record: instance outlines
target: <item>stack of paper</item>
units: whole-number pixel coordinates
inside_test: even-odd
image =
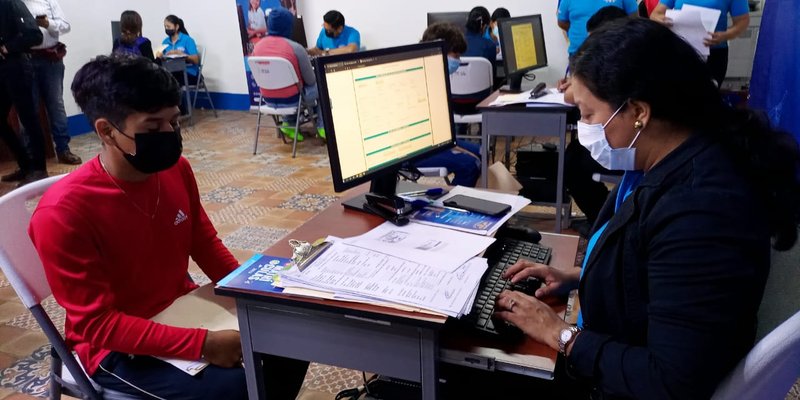
[[[546,89],[546,94],[538,98],[531,98],[531,90],[526,91],[516,94],[499,95],[489,106],[502,106],[514,104],[527,104],[530,106],[556,106],[571,105],[564,100],[564,94],[554,88]]]
[[[522,196],[499,193],[465,187],[457,186],[446,195],[432,203],[430,206],[411,214],[410,219],[417,223],[442,227],[480,235],[491,235],[510,218],[532,201]],[[494,217],[482,214],[448,208],[443,205],[444,200],[459,194],[510,205],[512,210],[500,217]]]
[[[334,239],[334,243],[314,261],[302,270],[294,269],[281,274],[281,284],[288,289],[292,287],[318,289],[335,292],[336,298],[380,301],[422,308],[453,317],[459,317],[469,312],[475,299],[481,278],[488,266],[484,258],[472,258],[451,272],[446,269],[407,260],[394,256],[348,244],[343,241]]]
[[[709,47],[705,45],[704,41],[710,38],[715,29],[719,18],[721,14],[720,10],[689,5],[684,5],[681,9],[677,10],[673,9],[666,11],[666,17],[672,21],[671,29],[676,34],[681,37],[703,56],[707,57],[710,53]]]

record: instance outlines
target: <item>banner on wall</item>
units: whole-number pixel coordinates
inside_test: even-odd
[[[251,105],[257,106],[259,88],[254,80],[247,61],[257,42],[267,35],[267,16],[271,10],[280,7],[287,9],[297,18],[295,24],[295,31],[293,35],[294,40],[307,47],[302,21],[297,10],[297,0],[236,0],[236,2],[243,55]]]

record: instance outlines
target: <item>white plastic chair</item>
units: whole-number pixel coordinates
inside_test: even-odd
[[[262,114],[271,115],[275,123],[279,136],[283,138],[280,128],[279,116],[296,115],[295,134],[292,143],[292,158],[296,156],[297,139],[304,107],[303,98],[303,88],[291,62],[284,58],[278,57],[266,57],[254,56],[247,59],[253,77],[260,89],[272,90],[282,89],[293,85],[297,87],[299,96],[297,105],[282,107],[271,107],[264,104],[260,91],[258,101],[259,107],[253,155],[256,154]]]
[[[202,90],[204,95],[211,107],[216,119],[218,115],[209,92],[204,78],[203,71],[206,58],[206,48],[202,46],[198,46],[200,57],[198,67],[198,74],[197,83],[194,85],[187,85],[187,89],[193,92],[192,110],[196,109],[196,104],[198,96]]]
[[[66,345],[63,338],[40,303],[52,294],[49,284],[46,278],[42,264],[28,234],[28,228],[32,211],[26,206],[26,202],[38,198],[53,184],[66,175],[59,175],[31,183],[13,191],[0,198],[0,218],[3,222],[3,228],[0,232],[0,268],[23,303],[30,311],[44,332],[52,346],[50,399],[59,399],[62,393],[85,399],[111,399],[128,400],[137,398],[123,393],[104,389],[91,381]],[[69,373],[62,378],[61,373],[62,361]],[[68,374],[73,379],[66,379]]]
[[[482,57],[462,57],[459,68],[450,76],[451,93],[455,96],[464,96],[475,95],[487,91],[491,91],[493,83],[493,76],[492,65],[489,61]],[[480,113],[473,114],[454,114],[454,122],[457,124],[481,124],[482,119]],[[458,135],[459,139],[465,137],[464,135]],[[474,138],[474,136],[465,136],[467,137]]]

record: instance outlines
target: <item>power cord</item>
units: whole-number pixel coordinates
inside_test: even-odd
[[[335,396],[335,400],[356,400],[360,399],[362,395],[366,394],[371,396],[373,395],[369,388],[369,385],[378,378],[377,374],[372,376],[371,378],[367,379],[365,371],[362,372],[363,385],[353,388],[346,389],[341,391]]]

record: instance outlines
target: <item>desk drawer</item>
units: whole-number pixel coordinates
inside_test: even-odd
[[[255,352],[313,361],[352,369],[369,371],[418,382],[421,380],[421,363],[423,339],[419,328],[381,321],[377,321],[279,305],[257,305],[251,304],[246,306],[246,317],[249,322],[252,344]],[[240,309],[239,315],[240,321],[244,316]]]
[[[483,110],[483,124],[482,128],[490,135],[515,136],[558,136],[566,130],[566,116],[564,112],[527,112],[524,108],[517,111],[499,111]]]

